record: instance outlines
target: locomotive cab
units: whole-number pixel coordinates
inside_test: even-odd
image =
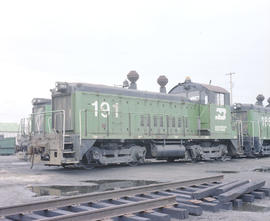
[[[215,86],[208,84],[204,84],[192,82],[190,78],[188,77],[187,77],[184,83],[180,83],[171,89],[169,93],[172,94],[177,94],[181,96],[189,99],[200,104],[213,104],[221,106],[230,105],[230,95],[228,91],[221,87]]]
[[[200,123],[199,132],[200,135],[211,136],[216,136],[216,138],[224,137],[225,134],[227,139],[227,137],[231,136],[231,125],[230,118],[231,120],[230,109],[230,95],[228,91],[221,87],[215,86],[209,84],[193,83],[189,77],[187,77],[184,83],[180,83],[170,90],[169,94],[177,94],[181,96],[185,97],[199,104],[199,119]]]

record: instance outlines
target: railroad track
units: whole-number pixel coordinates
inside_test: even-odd
[[[216,211],[220,209],[229,209],[233,203],[233,199],[235,204],[240,204],[239,198],[242,194],[246,194],[246,200],[250,200],[246,193],[253,192],[253,198],[263,197],[263,194],[270,195],[270,189],[262,189],[265,183],[264,181],[252,182],[244,180],[243,181],[221,182],[224,176],[214,176],[185,181],[164,183],[123,189],[115,191],[110,191],[99,193],[94,193],[39,202],[3,207],[0,208],[0,221],[20,220],[25,221],[31,220],[54,221],[62,220],[66,221],[87,220],[124,220],[135,221],[162,220],[167,221],[173,218],[180,219],[184,219],[191,215],[201,215],[203,210]],[[208,196],[218,195],[216,198]]]

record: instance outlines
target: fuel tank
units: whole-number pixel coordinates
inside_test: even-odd
[[[185,153],[186,149],[185,146],[181,145],[177,145],[173,144],[175,145],[153,145],[151,149],[151,153],[154,158],[160,159],[177,158],[183,158],[185,157]]]

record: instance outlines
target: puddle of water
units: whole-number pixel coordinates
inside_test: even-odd
[[[270,167],[264,167],[260,168],[257,168],[252,171],[259,172],[268,172],[269,174],[270,170]]]
[[[207,171],[205,172],[212,173],[225,173],[223,174],[232,173],[239,173],[239,171],[235,171],[225,170],[217,171],[219,170],[215,171],[214,170],[212,171]]]
[[[260,206],[249,203],[243,203],[243,206],[240,208],[235,209],[233,210],[241,211],[256,212],[268,212],[270,211],[270,207],[268,207]]]
[[[72,186],[66,185],[62,185],[40,186],[34,186],[28,187],[30,190],[36,194],[36,197],[43,196],[48,196],[52,195],[57,196],[70,196],[89,193],[96,192],[101,192],[120,189],[125,188],[139,186],[154,184],[159,183],[155,181],[135,180],[100,180],[96,181],[92,180],[88,180],[83,182],[91,184],[91,185]]]
[[[28,187],[28,188],[37,195],[35,195],[36,197],[43,196],[48,196],[52,195],[57,196],[69,196],[87,193],[96,191],[96,186],[67,186],[57,185],[53,185],[51,186],[36,186]]]

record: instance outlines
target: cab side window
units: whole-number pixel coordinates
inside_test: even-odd
[[[224,94],[222,93],[216,93],[216,104],[220,106],[224,106],[225,102],[224,104]]]
[[[208,95],[205,95],[204,104],[208,104]]]

